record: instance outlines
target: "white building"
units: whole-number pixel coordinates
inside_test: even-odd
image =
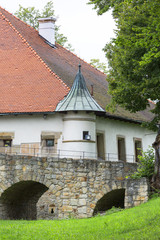
[[[40,19],[40,32],[38,32],[0,7],[0,87],[1,91],[0,100],[0,151],[5,152],[19,154],[30,154],[38,156],[50,156],[61,157],[101,159],[115,161],[119,160],[135,162],[139,153],[139,148],[145,151],[154,141],[156,134],[141,126],[142,122],[151,120],[152,116],[149,110],[132,114],[119,107],[115,113],[106,112],[105,108],[110,98],[107,94],[108,84],[105,80],[107,76],[94,68],[61,46],[54,42],[54,28],[55,18]],[[94,92],[92,97],[88,89],[92,84],[94,87]],[[82,66],[82,74],[79,65],[79,70],[77,74],[79,61]]]

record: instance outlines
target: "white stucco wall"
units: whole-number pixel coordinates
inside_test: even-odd
[[[83,113],[85,112],[73,113],[72,112],[65,115],[64,114],[63,121],[63,150],[70,150],[68,153],[71,158],[73,155],[87,158],[96,158],[96,118],[95,114],[91,113]],[[83,139],[83,133],[84,131],[88,131],[91,138],[88,142]],[[75,151],[75,153],[72,152]]]
[[[83,140],[83,131],[88,131],[91,137],[91,140],[95,141],[96,135],[95,137],[96,127],[95,123],[96,121],[96,116],[93,114],[88,114],[81,112],[83,113],[69,113],[63,116],[63,140]]]
[[[117,160],[118,149],[117,144],[117,136],[121,136],[125,138],[125,146],[127,158],[127,161],[133,162],[136,159],[133,159],[133,155],[135,155],[134,142],[134,138],[142,139],[142,147],[145,152],[149,145],[151,146],[155,139],[156,134],[142,127],[138,124],[134,124],[121,121],[117,120],[113,120],[101,117],[97,117],[93,114],[79,113],[70,113],[66,114],[57,114],[49,115],[45,118],[41,115],[34,115],[0,116],[0,133],[7,132],[14,132],[13,145],[20,145],[24,143],[41,143],[41,136],[42,132],[53,132],[62,133],[59,138],[56,147],[60,150],[63,157],[75,157],[77,158],[82,157],[95,158],[97,150],[96,133],[104,133],[104,140],[105,152],[106,160],[108,160],[108,153],[109,155],[109,160]],[[91,141],[83,141],[83,131],[88,131],[91,136]]]
[[[134,161],[133,156],[134,154],[135,156],[134,147],[134,138],[142,139],[142,147],[143,151],[147,150],[149,146],[151,146],[155,139],[156,135],[156,133],[154,133],[140,126],[139,124],[129,123],[117,120],[106,119],[99,117],[97,117],[96,124],[96,128],[97,132],[104,132],[105,138],[105,149],[106,157],[109,153],[109,157],[114,159],[114,155],[115,156],[118,154],[117,137],[121,136],[125,138],[125,146],[127,158],[127,161],[132,162]]]
[[[14,132],[14,136],[13,143],[14,145],[18,145],[22,143],[33,143],[40,142],[41,140],[41,132],[44,131],[49,131],[62,132],[63,124],[61,116],[59,114],[53,115],[47,115],[46,119],[44,119],[43,115],[28,115],[8,116],[1,116],[0,119],[0,132]]]

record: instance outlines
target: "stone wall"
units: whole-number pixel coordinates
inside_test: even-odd
[[[94,214],[95,210],[105,210],[111,206],[112,204],[118,206],[124,205],[125,208],[135,206],[148,200],[148,186],[145,178],[138,180],[126,179],[125,176],[136,170],[137,165],[132,163],[116,162],[110,162],[94,160],[80,160],[66,159],[44,158],[17,156],[0,155],[0,218],[3,219],[49,219],[75,217],[79,218],[90,217]],[[20,210],[18,214],[16,213],[17,205]],[[105,204],[108,200],[109,205]]]

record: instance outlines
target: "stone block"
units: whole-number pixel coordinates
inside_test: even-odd
[[[90,204],[90,208],[94,209],[96,205],[97,204],[92,204],[94,203]]]
[[[83,194],[79,195],[79,198],[82,199],[87,199],[87,194]]]
[[[85,176],[86,177],[81,177],[80,180],[82,182],[86,182],[87,181],[87,177]]]
[[[68,199],[63,199],[63,203],[62,201],[63,205],[69,205],[70,204],[70,200]]]
[[[82,191],[83,194],[87,193],[87,188],[84,188],[83,186]]]
[[[22,165],[16,165],[15,168],[17,170],[21,170],[22,169]]]
[[[73,188],[74,186],[73,182],[72,185],[70,182],[68,185],[68,188]]]
[[[79,199],[79,206],[86,206],[86,199]]]
[[[121,181],[125,179],[124,177],[116,177],[116,180]]]
[[[73,206],[77,206],[78,204],[78,199],[71,199],[70,201],[70,205]]]
[[[69,196],[69,192],[63,192],[63,196]]]
[[[54,195],[57,197],[59,197],[61,194],[61,192],[59,191]]]
[[[65,206],[62,206],[62,212],[72,212],[73,210],[72,206],[70,206],[66,205],[67,206],[63,205]]]
[[[60,163],[60,166],[58,167],[66,169],[67,168],[67,164],[65,163]]]
[[[134,206],[137,206],[141,204],[141,201],[135,201],[134,204]]]
[[[87,182],[82,182],[81,185],[82,187],[86,187],[87,186]]]
[[[78,213],[81,214],[86,214],[87,212],[87,207],[85,206],[81,207],[78,208]]]

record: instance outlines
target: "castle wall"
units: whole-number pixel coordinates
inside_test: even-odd
[[[14,156],[0,155],[0,219],[35,219],[35,215],[37,219],[59,219],[72,217],[83,218],[93,216],[95,210],[98,202],[105,196],[106,201],[115,202],[115,199],[119,199],[119,195],[121,192],[115,190],[121,190],[124,194],[124,207],[126,208],[135,206],[148,200],[148,185],[145,177],[139,180],[127,179],[124,177],[130,172],[134,172],[138,164],[119,162],[112,162],[93,160],[77,160],[71,159],[41,158],[18,156]],[[17,205],[20,212],[16,213]],[[12,209],[9,208],[12,204]],[[112,192],[114,193],[111,198]],[[107,197],[109,193],[109,199]]]

